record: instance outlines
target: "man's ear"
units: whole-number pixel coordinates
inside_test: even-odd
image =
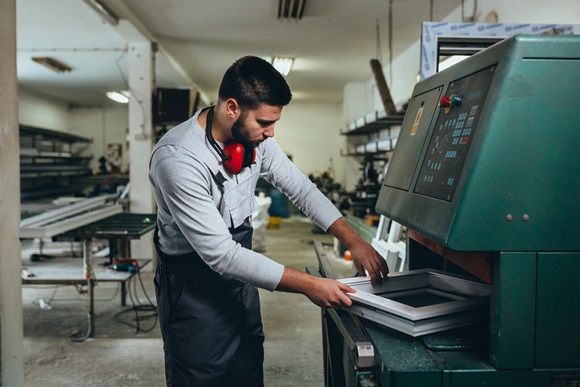
[[[241,114],[241,110],[238,103],[237,102],[234,98],[228,98],[225,102],[225,108],[228,119],[235,121],[239,118]]]

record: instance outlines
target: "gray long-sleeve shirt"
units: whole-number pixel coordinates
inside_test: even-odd
[[[191,119],[170,130],[155,147],[151,158],[149,177],[158,209],[159,242],[161,250],[167,255],[180,255],[195,251],[216,272],[265,289],[274,290],[282,277],[284,266],[260,254],[244,248],[233,240],[228,229],[239,226],[256,209],[255,189],[258,178],[262,176],[288,196],[291,201],[325,231],[341,216],[338,210],[288,158],[273,138],[267,139],[256,150],[256,162],[235,176],[225,170],[218,155],[207,141],[204,130],[197,121],[200,110]],[[211,174],[220,173],[225,179],[222,190]]]

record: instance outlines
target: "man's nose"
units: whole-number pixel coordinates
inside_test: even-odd
[[[274,137],[274,127],[272,126],[263,132],[263,136],[267,138]]]

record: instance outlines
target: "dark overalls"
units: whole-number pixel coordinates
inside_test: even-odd
[[[245,386],[254,387],[263,386],[263,371],[262,367],[264,356],[263,344],[264,338],[262,327],[258,292],[255,287],[230,278],[226,278],[209,268],[195,252],[179,256],[169,256],[162,253],[159,248],[157,228],[154,237],[159,259],[155,277],[155,284],[159,318],[164,343],[166,382],[169,387],[203,386]],[[247,218],[242,225],[230,231],[234,240],[246,248],[251,248],[253,228]]]

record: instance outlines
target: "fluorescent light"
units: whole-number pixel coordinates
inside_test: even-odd
[[[105,93],[108,98],[116,102],[125,104],[129,102],[129,93],[125,91],[117,92],[119,91],[110,91]]]
[[[60,73],[68,72],[73,71],[71,67],[61,62],[54,58],[50,57],[32,57],[31,59],[36,62],[46,67],[55,72]]]
[[[283,76],[287,76],[291,70],[293,63],[294,59],[293,58],[283,57],[275,57],[272,62],[273,67],[283,75]]]

